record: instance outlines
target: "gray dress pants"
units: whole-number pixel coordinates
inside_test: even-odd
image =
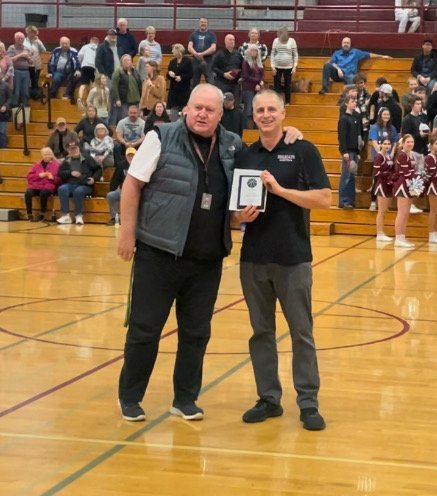
[[[318,407],[317,395],[320,385],[315,345],[313,337],[313,325],[311,303],[312,271],[311,263],[303,263],[290,266],[275,264],[257,264],[241,261],[240,274],[243,291],[248,307],[253,334],[249,341],[249,348],[259,397],[275,404],[280,404],[282,389],[278,373],[278,358],[276,338],[276,324],[275,320],[276,300],[278,299],[289,327],[292,341],[292,370],[294,386],[297,393],[297,403],[299,408]]]

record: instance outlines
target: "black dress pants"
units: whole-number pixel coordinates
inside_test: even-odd
[[[210,325],[221,277],[222,259],[210,262],[183,259],[140,243],[135,254],[130,320],[126,339],[124,361],[119,382],[119,398],[126,403],[141,403],[154,367],[158,352],[160,337],[173,303],[176,302],[176,315],[178,326],[178,344],[173,379],[175,404],[185,405],[196,401],[201,387],[202,379],[203,359],[210,336]]]
[[[48,198],[53,194],[51,191],[43,189],[41,190],[36,189],[28,188],[25,193],[24,198],[25,196],[25,202],[26,206],[27,214],[32,214],[32,196],[40,196],[40,208],[41,214],[45,214],[47,210],[47,206]]]

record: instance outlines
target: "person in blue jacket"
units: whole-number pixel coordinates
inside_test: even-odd
[[[342,48],[334,52],[329,62],[323,65],[322,88],[318,93],[323,95],[329,91],[329,80],[331,79],[337,82],[344,82],[347,84],[352,84],[354,76],[358,73],[358,64],[363,60],[370,58],[382,58],[386,59],[391,58],[390,56],[377,54],[364,51],[351,47],[351,40],[348,36],[342,39]]]

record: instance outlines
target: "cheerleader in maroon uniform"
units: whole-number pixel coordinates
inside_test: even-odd
[[[425,169],[429,178],[429,185],[426,192],[428,196],[430,209],[429,216],[429,243],[437,243],[437,136],[434,136],[429,139],[431,152],[425,158]]]
[[[377,237],[375,238],[380,242],[389,242],[393,240],[393,238],[386,235],[384,231],[384,216],[388,209],[393,196],[391,179],[394,171],[394,167],[393,160],[390,153],[392,146],[391,140],[387,137],[380,144],[380,151],[375,155],[373,164],[374,192],[377,198],[377,202],[378,212],[376,218]]]
[[[395,221],[395,232],[396,236],[394,246],[409,249],[415,248],[415,244],[407,241],[405,237],[409,214],[412,201],[407,182],[407,180],[415,178],[416,160],[413,152],[414,142],[414,137],[410,134],[405,134],[401,139],[400,143],[402,150],[397,154],[396,161],[396,169],[400,176],[393,185],[393,194],[397,200],[397,215]]]

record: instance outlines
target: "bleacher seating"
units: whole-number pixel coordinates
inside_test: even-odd
[[[340,170],[340,156],[337,143],[337,130],[338,108],[336,104],[342,83],[332,83],[331,92],[323,96],[317,94],[321,84],[321,70],[326,58],[318,57],[301,57],[296,78],[303,77],[311,79],[313,83],[311,93],[296,93],[292,95],[292,106],[286,107],[287,115],[285,124],[295,126],[302,130],[305,138],[315,143],[320,151],[334,191],[331,210],[325,211],[312,211],[312,233],[317,234],[343,233],[358,234],[373,234],[375,229],[375,213],[368,211],[370,196],[366,191],[371,181],[371,163],[367,161],[357,180],[357,187],[361,190],[357,195],[357,208],[352,211],[344,211],[337,208],[337,192]],[[25,178],[30,165],[39,158],[39,148],[45,144],[50,131],[47,126],[47,106],[39,102],[32,102],[31,123],[27,126],[28,134],[28,145],[31,150],[30,156],[25,156],[22,151],[23,139],[20,133],[9,123],[9,149],[0,150],[0,175],[5,179],[0,186],[0,208],[18,208],[24,216],[25,212],[23,194],[26,182]],[[398,59],[389,60],[373,59],[365,61],[360,68],[368,74],[368,90],[373,92],[375,79],[383,74],[401,95],[405,92],[412,59]],[[96,185],[93,198],[87,199],[85,203],[85,222],[106,222],[109,216],[105,198],[110,178],[107,171],[105,181]],[[53,99],[52,120],[62,116],[66,118],[70,128],[74,126],[81,117],[81,113],[67,101]],[[412,216],[409,229],[412,236],[427,236],[427,216],[423,214]],[[247,130],[244,135],[244,139],[248,144],[257,139],[257,131]],[[388,233],[393,234],[395,213],[390,212],[387,219]],[[266,81],[269,85],[272,81],[271,70],[267,66]],[[165,54],[163,62],[163,74],[171,56]],[[59,211],[59,200],[55,198],[51,200],[55,209]],[[422,199],[418,206],[426,207],[426,199]]]

